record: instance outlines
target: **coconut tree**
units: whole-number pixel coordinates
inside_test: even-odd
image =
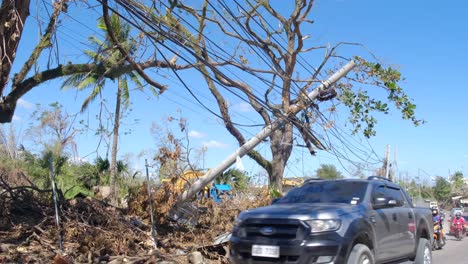
[[[115,196],[115,186],[117,171],[117,155],[120,121],[122,113],[129,105],[129,96],[130,92],[129,85],[129,81],[136,85],[137,89],[143,91],[144,86],[140,80],[140,76],[135,72],[122,73],[122,74],[117,73],[112,76],[107,73],[101,74],[94,72],[82,73],[72,75],[66,78],[62,85],[62,89],[70,88],[74,88],[80,91],[86,90],[92,88],[91,93],[87,96],[82,105],[81,111],[86,110],[91,102],[99,96],[106,85],[106,80],[116,81],[117,87],[114,120],[112,135],[112,147],[110,169],[110,183],[113,196]],[[108,31],[103,18],[101,18],[98,23],[98,27],[107,37],[103,40],[93,36],[89,37],[90,42],[95,48],[95,50],[85,50],[85,54],[95,63],[104,67],[110,68],[110,66],[125,63],[125,57],[115,48],[107,33]],[[128,54],[134,54],[137,49],[137,42],[130,35],[130,28],[128,24],[122,22],[117,14],[112,14],[110,18],[112,30],[121,45],[127,50]],[[149,89],[156,95],[157,91],[149,85]]]

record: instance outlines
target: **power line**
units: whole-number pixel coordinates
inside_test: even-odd
[[[165,97],[169,99],[168,96],[172,93],[173,93],[178,96],[178,97],[183,99],[188,103],[192,104],[195,106],[200,106],[199,104],[193,103],[193,100],[189,100],[188,98],[181,95],[176,92],[178,90],[176,89],[171,89],[171,91],[166,92]],[[245,119],[254,123],[255,121],[247,116],[240,113],[236,113]],[[209,98],[201,93],[198,93],[198,95],[209,101],[213,102],[213,100],[211,97]],[[178,101],[174,99],[171,99],[172,102],[181,106],[186,107],[185,103],[184,105],[183,105]],[[175,85],[179,85],[179,82],[177,82],[171,79],[172,78],[166,78],[169,80]],[[154,70],[152,71],[161,76],[159,73]],[[189,110],[196,111],[192,108],[189,108]],[[249,132],[250,136],[254,134]],[[243,129],[244,128],[240,127],[241,130],[241,128]],[[246,132],[247,130],[244,129]],[[202,109],[204,108],[202,107],[201,107]]]
[[[176,54],[176,52],[173,52],[175,51],[171,49],[167,46],[163,45],[166,49],[170,50],[172,53]],[[158,51],[161,55],[163,55],[161,50],[160,49],[156,47]],[[164,32],[160,31],[158,31],[160,32],[156,31],[161,34],[161,32],[164,36]],[[184,84],[184,85],[190,92],[190,89]],[[179,79],[181,77],[176,74],[176,75]],[[337,137],[339,140],[343,140],[341,138]],[[191,52],[186,49],[190,54]],[[184,80],[180,79],[181,82],[184,82],[182,81]],[[259,102],[262,102],[260,99]],[[146,24],[144,20],[143,22]],[[179,42],[179,46],[180,48],[180,44]],[[119,3],[121,4],[120,0]],[[159,42],[158,42],[158,43],[162,44]],[[192,96],[194,96],[193,93]],[[126,10],[128,11],[127,8]],[[214,80],[213,78],[212,80]],[[220,85],[222,85],[221,83]],[[196,98],[195,96],[194,98]],[[209,110],[208,108],[207,110]]]
[[[260,99],[259,101],[257,97],[257,102],[262,102]],[[159,33],[164,35],[164,33],[160,32]],[[174,51],[171,52],[176,53]],[[147,22],[144,23],[147,24]],[[166,48],[168,48],[167,45]],[[156,28],[155,30],[157,30]],[[287,116],[286,118],[288,118]],[[128,10],[127,9],[127,11],[128,11]],[[267,109],[268,111],[268,108]]]
[[[205,51],[215,57],[223,59],[225,61],[229,61],[231,56],[227,51],[218,45],[216,41],[212,41],[209,37],[203,34],[204,39],[205,39],[211,44],[217,48],[220,53],[226,54],[227,58],[225,56],[224,58],[218,53],[213,51],[209,50]],[[177,35],[177,37],[182,39],[186,42],[190,42],[190,40],[173,28],[167,28],[170,30],[175,32],[171,33]],[[271,85],[278,86],[268,82],[262,77],[257,74],[253,72],[247,72],[248,74],[252,74],[266,84]],[[184,18],[182,16],[175,14],[179,18],[187,23],[188,27],[196,30],[196,28]],[[190,51],[183,45],[182,45],[185,50],[196,57],[203,60],[202,58]],[[235,73],[227,68],[229,72],[240,79],[242,79]],[[223,72],[218,72],[226,79],[231,80],[225,75],[221,73]],[[262,103],[262,100],[255,96],[257,102]],[[152,27],[149,22],[145,22],[143,21],[146,25]],[[255,90],[255,86],[249,85],[253,91]],[[242,63],[240,60],[233,59],[240,64]],[[172,53],[176,54],[176,51],[171,50]],[[219,84],[228,90],[228,88],[221,84]],[[158,30],[153,27],[152,30]],[[213,78],[210,78],[214,81],[217,81]],[[166,8],[170,8],[164,4]],[[177,45],[181,46],[180,44],[174,43]],[[163,36],[166,33],[162,33]],[[161,34],[162,30],[160,33]]]
[[[300,53],[298,55],[299,60],[297,62],[307,71],[313,76],[318,73],[317,72],[313,73],[309,70],[309,68],[304,66],[301,62],[300,59],[302,58],[306,63],[309,67],[315,69],[311,64],[304,59],[302,57]],[[277,40],[276,41],[275,35],[272,35],[272,39],[284,50],[290,55],[292,55],[287,48],[285,48],[281,42]],[[268,19],[266,19],[259,13],[257,13],[265,22],[271,30],[275,30],[274,29],[271,25]],[[234,1],[240,9],[246,13],[248,13],[248,12],[242,5],[241,6],[237,0],[234,0]],[[253,19],[259,27],[263,28],[264,26],[253,17]],[[231,9],[229,8],[224,0],[221,1],[224,3],[224,8],[225,8],[229,10]],[[282,39],[283,41],[287,42],[287,41],[282,34],[278,34]],[[249,4],[251,8],[255,8],[254,7],[251,2],[247,1],[246,1],[248,5]],[[230,15],[234,18],[232,11],[229,11]],[[293,85],[294,83],[299,89],[300,87],[294,81]],[[244,28],[242,24],[238,22],[239,25]],[[296,96],[298,93],[297,91]],[[238,21],[237,18],[236,21]]]
[[[149,35],[152,39],[152,41],[156,41],[157,42],[161,45],[175,54],[176,53],[173,49],[169,47],[163,42]],[[114,9],[110,8],[111,10],[112,11],[120,16],[128,22],[135,26],[140,30],[144,31],[145,32],[143,28],[140,27],[131,21],[130,21],[119,13]],[[197,55],[192,52],[193,51],[187,50],[189,49],[185,47],[183,48],[194,56],[200,59],[205,63],[206,63],[204,60]],[[152,29],[164,36],[167,37],[163,31],[158,30],[158,28],[153,27]],[[159,48],[155,45],[156,50],[163,56],[164,60],[168,61],[167,60],[163,55]],[[175,69],[171,68],[174,72],[176,76],[180,79],[180,81],[184,83],[184,81],[180,77],[175,71]],[[205,106],[207,110],[216,115],[220,118],[224,120],[225,119],[221,117]],[[221,72],[218,71],[218,74],[220,74],[225,78],[229,80],[230,78],[225,75]],[[257,102],[261,104],[265,104],[259,98],[254,96],[257,100]],[[210,77],[212,80],[223,86],[225,86],[217,81],[217,80]],[[188,60],[183,57],[182,57],[186,62],[190,64]],[[184,85],[189,92],[191,91],[188,87],[188,86]],[[266,110],[269,110],[267,106],[265,105],[264,105]],[[192,94],[197,101],[198,99],[193,94],[192,92]],[[231,92],[233,92],[229,89],[226,89]],[[151,27],[152,25],[146,24]],[[245,126],[250,126],[248,125],[242,125]],[[121,4],[122,4],[120,0],[119,2]],[[134,14],[138,16],[140,15],[136,14]],[[241,124],[237,124],[235,125],[239,125]],[[209,66],[211,65],[206,65]]]
[[[105,38],[107,36],[101,32],[96,30],[96,29],[89,26],[65,12],[62,12],[62,14],[70,19],[71,19],[79,24],[84,27],[88,29],[94,33],[100,36],[101,37]],[[53,7],[51,3],[44,1],[42,2],[46,3],[49,7]],[[81,32],[79,31],[72,31],[77,34],[81,34]]]

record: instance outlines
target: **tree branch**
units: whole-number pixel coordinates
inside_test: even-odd
[[[196,17],[200,24],[198,28],[198,43],[189,43],[196,54],[197,60],[200,63],[204,61],[205,65],[197,67],[203,75],[208,85],[210,91],[217,101],[218,106],[223,119],[224,124],[229,133],[237,140],[241,147],[246,141],[242,134],[233,124],[229,111],[228,105],[216,86],[208,70],[206,65],[210,65],[210,59],[208,54],[205,49],[205,43],[203,40],[203,31],[205,27],[206,12],[201,16],[195,13],[194,16]],[[237,88],[244,92],[249,98],[251,104],[258,113],[269,121],[269,117],[265,110],[255,100],[248,86],[239,82],[236,82],[230,79],[228,80],[222,76],[218,69],[214,69],[216,79],[226,86]],[[271,163],[263,157],[260,153],[252,150],[246,154],[261,166],[268,171],[271,171]]]
[[[126,50],[121,44],[116,37],[113,31],[111,23],[109,19],[109,9],[107,0],[103,0],[99,2],[103,3],[102,4],[103,16],[109,36],[113,43],[118,49],[135,71],[149,84],[157,89],[162,93],[167,89],[167,86],[156,82],[148,76],[140,66],[140,65],[135,62],[130,56]]]
[[[16,74],[13,80],[12,90],[17,89],[17,84],[23,81],[33,65],[36,63],[42,51],[47,47],[51,45],[51,40],[52,36],[58,17],[62,11],[65,5],[67,4],[68,0],[63,0],[58,2],[54,2],[53,7],[53,12],[48,25],[38,44],[35,48],[31,54],[29,58],[25,63],[18,74]]]
[[[132,72],[134,69],[131,65],[127,64],[123,65],[88,64],[70,64],[66,65],[60,65],[56,68],[43,71],[34,75],[20,83],[17,83],[16,85],[8,95],[0,98],[0,123],[4,123],[11,122],[16,106],[17,100],[35,87],[50,80],[67,76],[78,73],[91,73],[111,79],[126,73]],[[192,68],[199,66],[198,64],[177,65],[163,61],[148,61],[141,63],[137,63],[141,69],[145,69],[154,67],[161,68],[173,68],[177,70]]]

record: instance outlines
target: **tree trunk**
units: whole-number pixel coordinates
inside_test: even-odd
[[[117,201],[116,185],[117,169],[117,157],[119,132],[120,120],[121,96],[122,98],[122,89],[121,84],[122,80],[119,76],[118,81],[118,86],[116,102],[115,113],[115,117],[113,131],[113,138],[111,158],[110,171],[110,177],[111,195],[113,202]]]
[[[283,156],[276,153],[273,153],[272,168],[272,170],[269,174],[269,186],[270,188],[279,192],[282,193],[282,182],[286,161]]]
[[[17,48],[21,38],[24,25],[29,14],[29,10],[30,0],[15,1],[9,0],[3,0],[0,9],[0,34],[2,37],[0,49],[0,95],[2,95],[8,81],[12,65],[15,59]]]
[[[7,96],[2,98],[0,93],[0,124],[5,123],[11,122],[14,114],[14,111],[16,107],[16,100],[12,101],[13,100],[8,101],[9,97]]]
[[[271,145],[270,146],[272,153],[271,171],[268,171],[269,179],[269,187],[281,193],[282,193],[282,181],[286,164],[291,154],[293,145],[292,146],[293,140],[292,132],[293,128],[291,124],[286,124],[284,127],[273,132],[270,138]]]

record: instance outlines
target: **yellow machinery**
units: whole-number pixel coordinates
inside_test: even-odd
[[[162,179],[161,182],[164,184],[172,184],[175,191],[180,192],[184,191],[186,189],[198,179],[207,173],[202,171],[186,170],[182,175],[178,177]],[[216,202],[221,202],[223,199],[223,197],[227,197],[232,198],[232,187],[228,184],[214,184],[212,185],[205,186],[203,190],[198,193],[198,198],[204,197],[212,199]]]
[[[282,181],[283,188],[283,192],[286,192],[292,189],[293,188],[297,187],[303,184],[304,182],[304,180],[300,178],[284,178]]]
[[[171,178],[161,179],[161,183],[169,183],[173,182],[174,183],[174,187],[177,191],[181,191],[185,189],[186,189],[186,187],[192,184],[198,179],[207,173],[202,171],[186,170],[188,171],[184,171],[182,175],[176,178]],[[209,186],[205,187],[205,191],[209,190]]]

